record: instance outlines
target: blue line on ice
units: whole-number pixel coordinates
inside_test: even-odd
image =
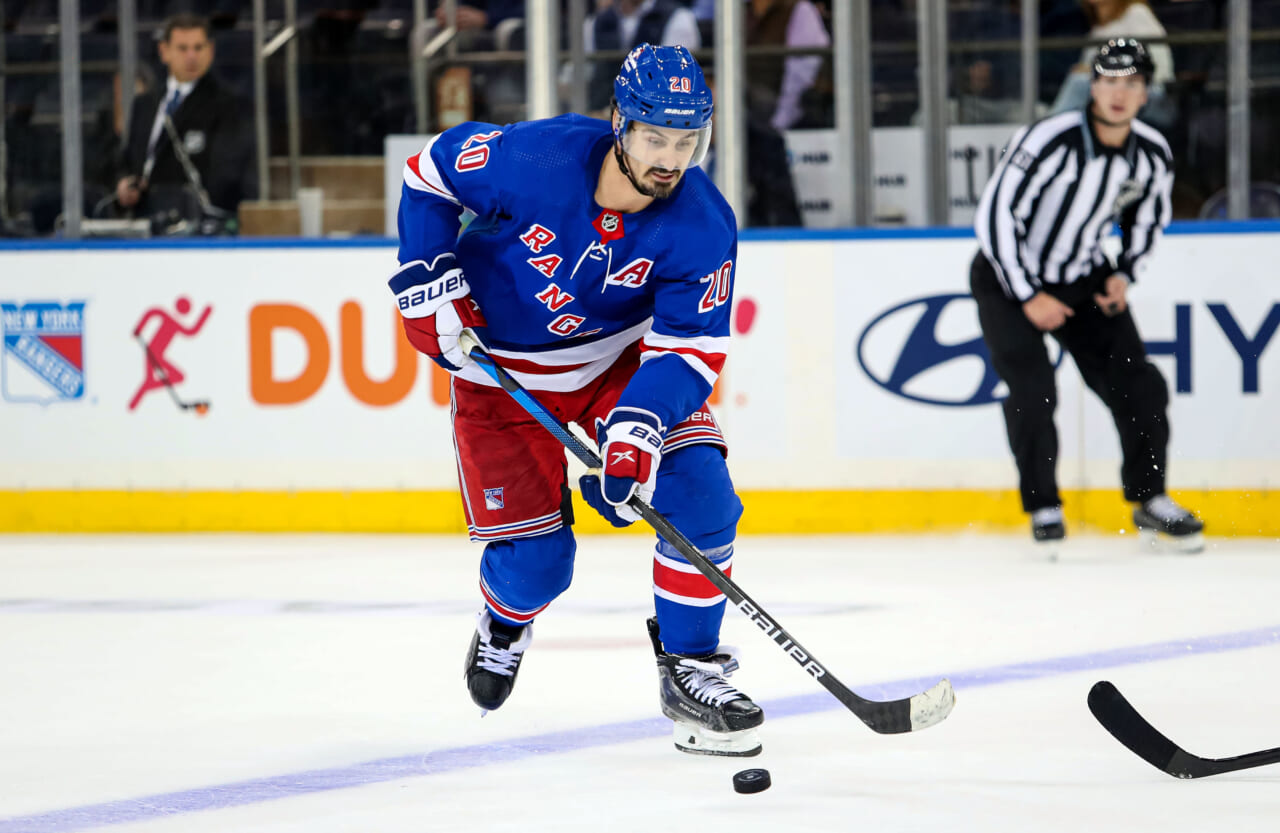
[[[491,765],[662,736],[670,732],[670,722],[662,717],[554,732],[503,741],[362,762],[343,767],[314,770],[51,811],[33,815],[0,819],[0,833],[60,833],[245,805],[322,792]],[[1258,629],[954,672],[950,677],[957,690],[1047,678],[1070,673],[1253,648],[1280,643],[1280,626]],[[824,691],[763,702],[771,720],[842,708]],[[907,696],[934,684],[935,676],[853,686],[864,698],[885,699]]]

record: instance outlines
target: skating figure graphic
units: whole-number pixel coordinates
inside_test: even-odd
[[[182,335],[191,337],[197,335],[210,316],[213,308],[209,304],[191,326],[184,326],[179,319],[161,307],[152,308],[146,311],[133,330],[133,335],[143,347],[146,367],[143,382],[128,405],[130,411],[135,410],[144,395],[151,391],[163,387],[168,389],[176,404],[183,409],[193,408],[201,414],[208,410],[208,402],[185,403],[177,397],[174,386],[185,380],[185,374],[164,356],[175,336]],[[182,296],[176,299],[174,308],[178,316],[185,317],[192,311],[192,305],[188,298]],[[159,319],[159,323],[149,341],[143,338],[142,331],[153,317]]]

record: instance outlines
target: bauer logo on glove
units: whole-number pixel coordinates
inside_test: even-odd
[[[453,293],[460,289],[465,292],[469,291],[469,287],[460,270],[455,269],[450,271],[442,281],[437,281],[424,288],[417,289],[397,297],[398,308],[403,312],[430,301],[434,301],[447,293]]]
[[[430,264],[420,259],[405,264],[389,279],[388,284],[396,296],[407,339],[419,351],[427,355],[447,371],[456,372],[471,359],[457,342],[464,329],[471,330],[479,341],[483,340],[482,333],[486,320],[470,293],[470,288],[452,253],[445,252],[436,256]]]

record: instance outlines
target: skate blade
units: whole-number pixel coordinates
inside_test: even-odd
[[[691,724],[675,722],[673,729],[673,737],[676,748],[683,752],[694,754],[737,757],[752,757],[760,754],[763,749],[756,729],[748,729],[737,732],[727,733],[714,732]]]
[[[1203,551],[1205,547],[1204,539],[1202,533],[1194,533],[1191,535],[1170,539],[1170,544],[1175,551],[1185,554],[1197,554]]]
[[[1051,563],[1057,562],[1061,556],[1065,545],[1065,539],[1035,540],[1033,538],[1034,552],[1038,559],[1047,561]]]
[[[1189,535],[1179,536],[1168,535],[1149,528],[1139,528],[1139,540],[1144,547],[1150,551],[1183,554],[1197,554],[1203,552],[1205,544],[1202,533],[1193,533]]]

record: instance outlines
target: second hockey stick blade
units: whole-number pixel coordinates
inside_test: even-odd
[[[1280,762],[1280,747],[1222,759],[1205,758],[1190,754],[1167,738],[1144,719],[1110,681],[1098,681],[1088,694],[1088,706],[1095,717],[1117,740],[1148,763],[1167,774],[1184,779],[1193,779],[1266,765]]]
[[[850,690],[842,683],[769,614],[711,561],[660,513],[634,495],[628,504],[718,589],[745,615],[791,658],[870,728],[881,734],[905,733],[929,727],[944,720],[954,707],[955,695],[950,682],[944,678],[928,690],[906,698],[888,701],[869,700]],[[488,354],[470,332],[465,331],[459,340],[464,351],[519,404],[563,444],[587,469],[600,469],[602,464],[598,454],[575,435]]]

